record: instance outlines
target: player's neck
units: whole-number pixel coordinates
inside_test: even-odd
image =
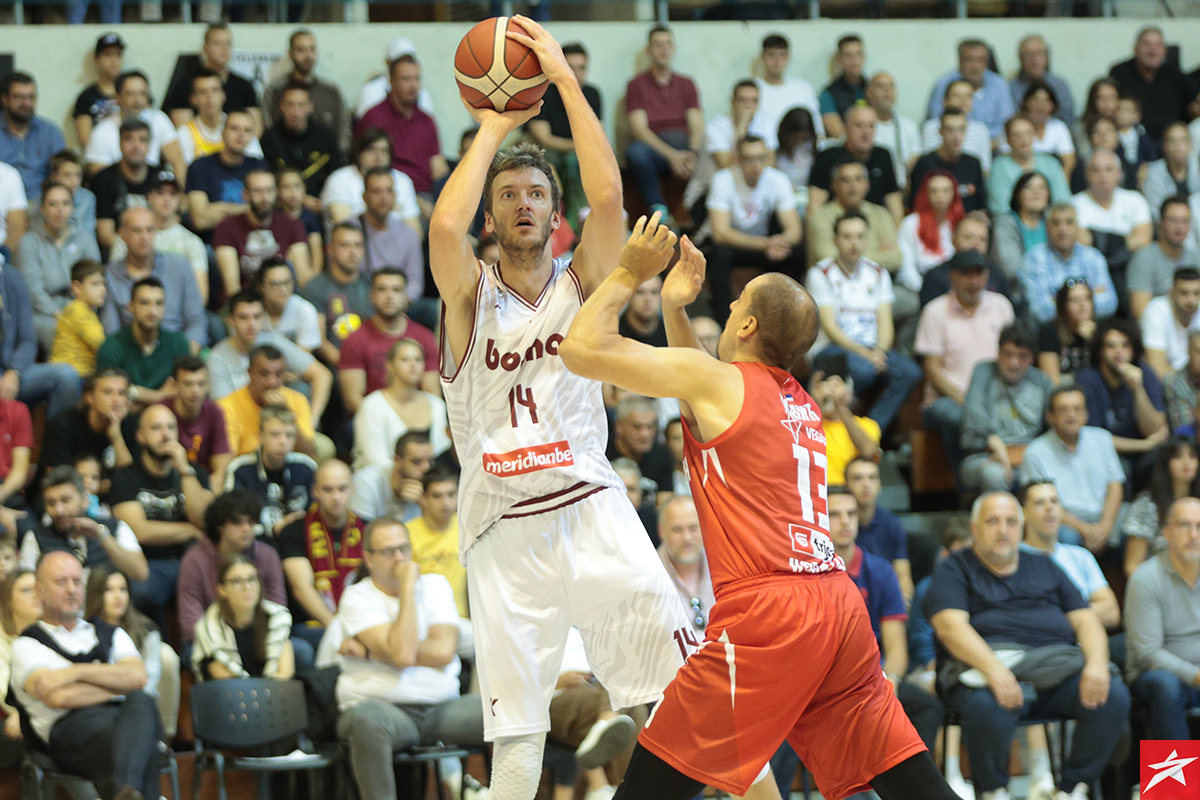
[[[512,254],[502,251],[500,260],[497,267],[506,285],[531,304],[535,302],[541,294],[552,274],[553,262],[549,249],[547,248],[538,254],[520,253]]]

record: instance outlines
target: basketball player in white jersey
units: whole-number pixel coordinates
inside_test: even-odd
[[[557,349],[585,298],[616,265],[624,240],[621,182],[615,156],[559,46],[541,26],[523,17],[514,17],[529,35],[508,34],[534,49],[548,78],[557,86],[567,112],[591,214],[572,262],[552,259],[549,238],[560,222],[560,191],[540,149],[524,144],[496,156],[504,139],[538,113],[537,107],[521,112],[471,111],[481,125],[475,140],[442,190],[430,223],[431,268],[444,305],[441,338],[441,372],[451,427],[462,468],[459,507],[461,555],[466,564],[487,740],[495,742],[491,800],[532,800],[537,790],[550,701],[558,677],[568,628],[574,624],[582,632],[590,665],[617,709],[653,701],[670,681],[694,638],[681,603],[605,454],[607,424],[599,384],[566,371]],[[474,257],[466,232],[483,195],[486,231],[494,234],[502,250],[498,265],[486,267]]]

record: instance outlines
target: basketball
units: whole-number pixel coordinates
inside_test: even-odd
[[[525,45],[507,38],[506,31],[525,33],[524,29],[507,17],[494,17],[478,23],[462,39],[455,53],[454,65],[455,77],[463,98],[473,108],[491,108],[501,112],[527,109],[539,102],[549,85],[535,53]]]

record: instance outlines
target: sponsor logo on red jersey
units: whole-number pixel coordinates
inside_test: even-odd
[[[1200,740],[1143,740],[1140,746],[1140,769],[1141,799],[1146,800],[1198,800],[1200,794]]]
[[[568,442],[564,440],[547,444],[528,447],[499,454],[485,453],[483,457],[483,466],[487,473],[504,477],[520,475],[541,470],[574,465],[574,458]]]

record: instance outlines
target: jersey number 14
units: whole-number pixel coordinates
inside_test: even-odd
[[[538,424],[537,402],[535,402],[531,388],[527,388],[517,384],[509,393],[508,397],[510,404],[510,414],[511,424],[514,428],[518,426],[518,405],[527,409],[532,424]]]

